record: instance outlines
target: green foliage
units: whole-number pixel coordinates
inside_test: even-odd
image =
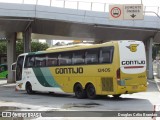
[[[31,50],[32,52],[41,51],[45,50],[49,47],[47,43],[33,42],[31,44]]]
[[[45,50],[49,47],[48,44],[44,43],[35,42],[31,42],[31,50],[32,52],[41,51]],[[7,43],[5,42],[0,42],[0,54],[6,54],[7,52]],[[19,54],[23,53],[23,43],[21,42],[16,42],[16,53]]]
[[[7,43],[5,42],[0,42],[0,54],[6,54],[7,52]]]
[[[23,43],[21,42],[16,42],[16,54],[18,54],[18,55],[22,53],[23,53]]]

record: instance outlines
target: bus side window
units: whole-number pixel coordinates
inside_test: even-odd
[[[87,49],[86,54],[85,60],[86,64],[91,64],[98,63],[99,49],[90,49],[92,50],[88,50]]]
[[[84,57],[85,59],[85,51],[74,51],[72,61],[73,64],[84,64],[85,62]]]
[[[59,54],[58,61],[59,59],[59,65],[71,65],[72,63],[72,53],[64,53],[66,52]]]
[[[24,67],[26,68],[30,67],[34,67],[35,59],[34,61],[34,56],[26,56],[25,65]]]
[[[112,63],[113,55],[113,49],[114,51],[113,47],[114,48],[112,45],[111,47],[107,47],[101,48],[100,53],[100,63]]]
[[[49,54],[47,54],[47,66],[57,66],[58,62],[57,54],[51,53]]]
[[[46,55],[44,54],[38,54],[40,55],[36,55],[35,58],[35,66],[38,67],[45,67],[46,65]]]

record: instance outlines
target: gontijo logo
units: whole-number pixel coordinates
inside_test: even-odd
[[[136,52],[137,50],[137,46],[140,44],[132,44],[129,46],[125,46],[130,49],[131,52]]]

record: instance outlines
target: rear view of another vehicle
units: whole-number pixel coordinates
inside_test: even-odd
[[[8,78],[8,68],[6,64],[1,64],[0,67],[0,77],[1,79],[6,78]]]

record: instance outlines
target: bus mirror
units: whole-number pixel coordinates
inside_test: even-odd
[[[11,66],[11,70],[14,71],[16,70],[16,63],[13,63]]]

